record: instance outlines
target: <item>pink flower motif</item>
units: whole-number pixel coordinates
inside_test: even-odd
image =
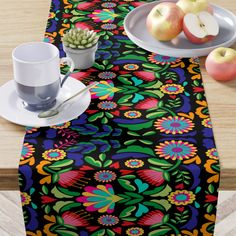
[[[119,91],[119,89],[114,87],[114,83],[110,80],[105,80],[107,81],[100,81],[98,85],[95,86],[90,90],[91,92],[92,99],[100,98],[98,99],[102,100],[112,100],[113,97],[115,92]]]
[[[104,9],[100,10],[96,10],[93,12],[94,13],[87,15],[95,21],[93,22],[95,22],[112,23],[118,15],[116,14],[115,13],[113,9]]]
[[[148,169],[144,169],[142,170],[138,170],[137,172],[140,177],[144,180],[150,184],[155,186],[159,186],[164,182],[163,173],[164,172],[159,172],[154,170]]]
[[[58,200],[54,198],[49,196],[41,196],[41,200],[42,204],[46,204],[51,203],[56,201]]]
[[[88,221],[87,220],[83,218],[79,215],[73,212],[67,211],[68,212],[64,212],[62,215],[63,221],[64,219],[64,224],[75,226],[77,227],[82,226],[86,226],[88,225]]]
[[[76,24],[75,22],[75,27],[78,28],[83,29],[87,29],[91,30],[94,28],[92,26],[85,22],[77,22]]]
[[[135,73],[134,71],[134,75],[141,79],[145,81],[152,81],[156,79],[156,78],[153,72],[140,71],[136,71]]]
[[[95,5],[95,2],[86,2],[82,3],[79,3],[77,7],[78,10],[85,10],[89,9]]]
[[[85,174],[85,172],[83,171],[76,170],[73,170],[59,174],[59,179],[58,183],[63,187],[66,188],[73,185],[73,184],[81,179]]]
[[[142,110],[147,110],[152,108],[157,107],[158,103],[158,100],[154,98],[148,98],[138,103],[135,107],[135,109]]]
[[[139,225],[147,226],[151,226],[158,223],[161,223],[163,219],[164,215],[161,211],[157,210],[153,211],[152,211],[147,214],[141,218],[138,222]]]
[[[78,202],[82,202],[83,204],[86,208],[86,210],[90,212],[97,211],[100,213],[112,213],[114,210],[115,206],[115,202],[119,201],[121,198],[118,196],[114,194],[114,190],[112,186],[113,185],[107,184],[105,185],[97,185],[97,187],[89,186],[85,187],[85,192],[82,193],[83,196],[76,199]]]

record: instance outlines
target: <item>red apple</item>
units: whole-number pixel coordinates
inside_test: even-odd
[[[175,3],[171,2],[162,2],[154,7],[150,12],[146,19],[147,28],[151,35],[158,40],[163,41],[169,41],[176,37],[182,31],[184,14],[183,12]]]
[[[179,0],[176,4],[182,9],[185,14],[190,13],[198,13],[202,11],[207,11],[211,12],[212,9],[211,8],[207,0]]]
[[[231,80],[236,79],[236,52],[234,49],[230,48],[219,47],[211,52],[208,56],[205,63],[206,69],[209,75],[216,80],[223,81],[227,81]]]
[[[183,23],[183,29],[184,33],[189,41],[196,44],[202,44],[213,40],[219,33],[219,27],[218,23],[213,15],[212,15],[208,12],[204,11],[196,14],[190,13],[189,13],[185,15]]]

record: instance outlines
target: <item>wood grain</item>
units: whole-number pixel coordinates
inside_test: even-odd
[[[207,74],[204,67],[205,58],[201,58],[201,69],[211,116],[214,128],[215,139],[221,162],[222,169],[221,182],[221,189],[230,190],[236,189],[236,154],[235,150],[236,138],[236,81],[225,83],[219,83],[211,79]],[[21,43],[31,41],[42,41],[46,25],[47,17],[49,10],[50,0],[43,0],[39,1],[23,0],[19,1],[15,0],[10,0],[1,2],[0,20],[1,26],[0,49],[0,86],[13,78],[11,52],[14,47]],[[8,186],[8,189],[17,189],[17,176],[16,176],[24,134],[24,127],[18,126],[0,118],[0,132],[1,136],[0,143],[0,184],[2,190]],[[236,2],[229,0],[212,0],[212,2],[228,9],[236,13]],[[6,175],[5,170],[9,171],[13,175]],[[236,45],[232,46],[236,49]]]

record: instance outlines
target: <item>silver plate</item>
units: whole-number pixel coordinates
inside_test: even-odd
[[[228,47],[236,42],[236,16],[231,12],[219,6],[211,4],[213,8],[215,17],[218,22],[220,27],[220,31],[216,38],[212,41],[201,45],[194,44],[188,41],[183,32],[179,36],[173,40],[168,42],[161,42],[152,37],[148,31],[146,27],[146,20],[147,16],[152,8],[159,3],[164,1],[157,1],[149,3],[140,6],[131,11],[126,17],[124,21],[124,27],[126,32],[128,36],[135,44],[144,49],[151,52],[168,56],[179,57],[192,57],[205,56],[209,54],[213,49],[220,47]],[[176,2],[176,0],[167,0],[169,1]]]

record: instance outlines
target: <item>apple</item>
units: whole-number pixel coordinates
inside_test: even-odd
[[[184,33],[189,41],[196,44],[202,44],[213,40],[219,33],[219,25],[214,16],[209,13],[209,12],[204,11],[196,14],[190,13],[186,14],[183,21],[183,29]]]
[[[213,50],[208,56],[205,63],[206,69],[209,75],[216,80],[221,81],[227,81],[231,80],[236,79],[236,50],[235,50],[231,48],[220,47],[218,48]]]
[[[163,41],[170,41],[181,33],[183,25],[184,12],[174,3],[172,2],[162,2],[154,7],[150,12],[147,17],[146,23],[148,31],[149,31],[152,36],[158,40]]]
[[[207,11],[211,12],[212,10],[212,9],[207,0],[179,0],[176,4],[182,9],[185,14],[190,13],[198,13],[202,11]]]

